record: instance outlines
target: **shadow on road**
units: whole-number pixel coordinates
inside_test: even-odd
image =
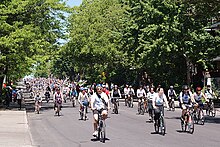
[[[91,141],[95,142],[100,141],[100,139],[94,138],[92,138]],[[106,141],[110,141],[110,139],[109,138],[105,138]]]
[[[164,135],[158,132],[152,132],[149,134],[153,134],[154,135],[155,134],[163,136],[164,136],[168,133],[164,133],[166,134]]]
[[[218,117],[211,117],[207,116],[206,118],[205,116],[205,123],[209,123],[220,124],[220,118]]]

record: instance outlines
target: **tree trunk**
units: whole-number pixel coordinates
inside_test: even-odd
[[[191,73],[190,68],[190,61],[188,57],[186,57],[187,73],[187,85],[191,86],[190,85],[191,81],[191,74],[190,71]]]
[[[2,88],[4,77],[5,76],[0,76],[0,97],[2,93]]]

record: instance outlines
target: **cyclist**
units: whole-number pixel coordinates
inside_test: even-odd
[[[80,105],[79,110],[79,112],[81,112],[83,108],[83,106],[86,106],[86,108],[89,104],[88,96],[86,92],[86,89],[84,88],[79,89],[82,91],[80,92],[78,97],[78,101]]]
[[[128,100],[132,101],[131,102],[132,105],[133,103],[133,97],[135,94],[134,90],[130,84],[128,91],[129,91],[128,94]]]
[[[146,99],[147,96],[145,90],[144,90],[142,85],[141,84],[138,90],[137,88],[137,92],[138,104],[138,108],[139,108],[142,101],[144,102],[144,109],[146,110],[147,105],[145,97]]]
[[[130,86],[126,84],[124,90],[124,94],[125,102],[125,106],[127,106],[127,100],[129,92],[129,87],[127,86]]]
[[[195,102],[196,102],[195,106],[195,110],[197,110],[197,108],[202,108],[203,110],[204,106],[203,101],[204,98],[205,102],[208,102],[208,100],[205,95],[201,92],[202,88],[201,87],[197,87],[196,90],[197,91],[193,94]]]
[[[154,110],[154,119],[155,121],[159,119],[161,111],[162,111],[163,116],[164,114],[164,103],[165,103],[167,108],[169,109],[169,107],[166,95],[164,93],[164,89],[160,87],[158,90],[158,93],[154,94],[157,95],[153,97],[152,103]]]
[[[40,105],[42,101],[42,97],[40,96],[40,92],[37,92],[34,98],[35,102],[35,112],[39,112]]]
[[[53,97],[54,105],[54,110],[56,110],[55,113],[56,115],[57,111],[56,108],[57,108],[59,104],[61,109],[62,105],[63,98],[62,93],[61,93],[59,88],[58,87]]]
[[[208,108],[212,109],[211,108],[212,100],[214,99],[216,95],[215,94],[212,90],[210,85],[207,85],[207,89],[205,91],[205,95],[207,98],[209,102],[208,103]],[[207,108],[206,112],[208,110]]]
[[[112,106],[114,109],[114,104],[115,106],[117,100],[115,99],[117,98],[121,98],[121,95],[120,90],[119,90],[117,85],[115,85],[113,90],[111,92],[111,98],[112,96],[111,100]]]
[[[182,111],[181,120],[183,121],[185,117],[184,117],[187,111],[187,106],[191,104],[193,102],[195,102],[194,98],[191,92],[189,87],[187,86],[189,85],[183,85],[182,88],[182,90],[179,95],[180,104]]]
[[[94,125],[94,131],[93,136],[96,137],[97,137],[98,133],[97,129],[98,125],[98,116],[100,110],[101,112],[101,116],[102,114],[103,119],[106,119],[108,114],[108,111],[106,110],[110,109],[109,100],[107,95],[103,91],[103,89],[101,85],[99,83],[96,87],[96,91],[91,97],[91,110],[93,111]]]
[[[147,93],[148,105],[149,119],[150,120],[152,120],[153,112],[153,107],[152,103],[153,99],[156,99],[157,93],[155,93],[154,88],[155,87],[151,87],[149,92]]]
[[[205,91],[205,95],[207,98],[208,99],[213,99],[215,96],[215,94],[212,90],[210,85],[207,85],[207,89]]]
[[[171,85],[169,90],[168,91],[168,102],[171,109],[171,104],[173,100],[174,102],[175,97],[177,96],[173,86]]]

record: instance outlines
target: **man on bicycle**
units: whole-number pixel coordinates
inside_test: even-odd
[[[108,111],[106,110],[110,109],[109,101],[108,96],[104,93],[101,85],[99,83],[96,87],[96,91],[91,97],[91,110],[93,111],[94,125],[94,131],[93,136],[96,137],[97,137],[98,133],[97,129],[98,127],[98,119],[99,111],[101,111],[101,116],[102,114],[103,119],[106,119],[108,114]]]
[[[173,86],[171,85],[169,90],[168,91],[168,102],[171,109],[171,105],[172,101],[174,101],[176,96],[177,96]]]
[[[121,95],[120,90],[119,90],[117,85],[115,85],[113,90],[111,92],[111,100],[112,106],[114,109],[114,105],[116,104],[117,99],[121,98]]]
[[[144,90],[142,85],[141,84],[138,90],[137,88],[137,94],[138,102],[138,106],[139,108],[142,101],[144,104],[144,108],[146,108],[146,103],[145,105],[146,101],[145,103],[146,100],[145,99],[147,96],[145,90]]]
[[[205,91],[205,95],[207,98],[209,102],[208,104],[208,108],[211,108],[211,103],[213,103],[213,101],[212,101],[215,97],[216,96],[214,92],[212,90],[210,85],[207,85],[207,89]]]
[[[54,110],[56,110],[55,113],[56,114],[57,112],[56,107],[57,109],[59,104],[61,109],[62,106],[63,98],[63,97],[62,93],[61,93],[59,88],[57,88],[57,90],[54,95],[53,97],[54,105]]]
[[[127,84],[126,83],[124,90],[124,94],[125,102],[125,106],[127,106],[127,100],[129,92],[129,88]]]
[[[37,92],[34,98],[35,102],[35,112],[39,111],[40,105],[42,101],[42,97],[40,96],[40,92]]]

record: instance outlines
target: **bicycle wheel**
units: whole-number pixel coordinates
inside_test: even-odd
[[[183,120],[181,120],[181,126],[182,132],[183,132],[187,131],[185,129],[185,124]]]
[[[188,124],[187,122],[188,126],[188,130],[190,134],[193,134],[194,132],[194,120],[193,115],[188,116],[190,117],[188,120]],[[191,119],[191,120],[190,121],[190,119]]]
[[[164,136],[166,132],[166,130],[165,121],[163,116],[161,116],[160,119],[160,130],[162,135]]]
[[[204,125],[205,120],[204,113],[202,109],[200,109],[199,113],[200,117],[201,125]]]
[[[159,122],[158,121],[160,120],[155,120],[154,126],[156,134],[157,133],[159,132]]]
[[[102,126],[100,132],[100,141],[104,143],[105,143],[106,133],[105,129],[105,125],[103,121],[100,122],[102,122]]]
[[[216,109],[215,108],[211,111],[212,117],[214,117],[216,116]]]
[[[141,106],[140,111],[141,115],[144,115],[144,105],[142,103]]]
[[[171,105],[172,111],[175,111],[175,105],[173,100]]]
[[[198,115],[196,111],[195,113],[193,113],[192,117],[195,124],[198,124]]]
[[[115,112],[113,113],[118,114],[118,108],[116,103],[115,106],[114,110]]]

